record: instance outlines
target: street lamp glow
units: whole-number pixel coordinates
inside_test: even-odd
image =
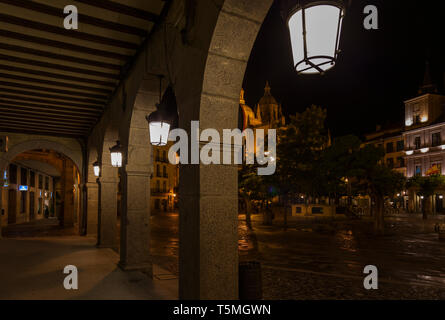
[[[411,119],[409,119],[405,121],[405,125],[408,126],[414,125],[413,124],[413,120]]]
[[[298,5],[290,14],[287,22],[291,39],[291,43],[294,65],[297,73],[310,74],[323,73],[334,66],[337,58],[342,25],[342,21],[344,16],[344,7],[340,2],[332,1],[324,1],[322,2],[310,3],[306,5]]]
[[[428,117],[427,116],[423,116],[421,119],[422,124],[423,123],[428,121]]]
[[[117,144],[111,148],[110,147],[111,159],[111,163],[113,167],[122,167],[122,148],[120,144],[120,141],[117,141]]]
[[[163,146],[167,145],[170,128],[170,124],[166,122],[162,121],[154,121],[152,122],[148,119],[146,120],[149,121],[150,141],[150,143],[155,146]]]
[[[100,165],[98,161],[96,161],[93,165],[94,174],[97,178],[98,177],[100,176]]]

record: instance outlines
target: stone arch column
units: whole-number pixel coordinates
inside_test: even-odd
[[[99,208],[100,203],[99,198],[100,193],[98,179],[94,174],[93,165],[96,161],[102,161],[99,157],[99,152],[95,146],[88,146],[88,165],[87,169],[88,175],[86,178],[86,189],[87,203],[86,226],[86,235],[97,236],[98,232]]]
[[[110,148],[114,146],[119,138],[118,130],[114,128],[113,123],[109,123],[104,135],[101,157],[101,174],[98,180],[100,185],[99,190],[98,229],[98,241],[97,245],[101,247],[117,249],[117,201],[118,185],[119,181],[118,176],[118,168],[112,167],[111,160]]]
[[[273,1],[271,0],[245,1],[241,0],[226,0],[224,1],[198,1],[196,24],[194,30],[192,47],[179,52],[187,58],[177,56],[175,65],[178,69],[175,77],[177,98],[180,111],[180,126],[190,132],[190,120],[200,120],[200,131],[212,127],[222,133],[223,129],[237,128],[239,97],[245,70],[255,39],[262,23]],[[201,165],[180,165],[180,248],[179,269],[180,273],[179,290],[179,299],[238,299],[238,167],[231,165]],[[185,59],[191,60],[186,62],[190,67],[184,64]],[[221,3],[221,7],[217,7],[217,3]],[[199,57],[198,52],[205,55]]]
[[[147,79],[142,81],[137,94],[133,101],[129,101],[129,105],[133,106],[128,135],[127,152],[125,166],[121,171],[122,195],[120,255],[120,260],[119,265],[125,270],[141,270],[152,276],[152,265],[150,257],[150,178],[152,171],[152,148],[149,139],[149,131],[148,124],[145,117],[156,109],[155,105],[158,101],[158,79],[154,76],[147,76]]]

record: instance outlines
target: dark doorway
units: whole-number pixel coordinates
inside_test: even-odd
[[[35,192],[30,192],[30,220],[34,220],[35,218]]]
[[[17,199],[17,194],[16,190],[9,190],[8,199],[8,224],[12,224],[16,223],[16,219]]]

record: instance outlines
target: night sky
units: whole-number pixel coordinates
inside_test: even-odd
[[[347,15],[344,20],[340,45],[341,53],[335,67],[322,76],[318,75],[297,75],[293,68],[289,37],[286,25],[281,16],[278,1],[274,3],[261,29],[255,44],[247,67],[243,86],[246,91],[247,104],[253,108],[262,95],[265,81],[270,80],[273,95],[283,106],[283,112],[287,115],[303,111],[313,103],[328,109],[328,126],[334,137],[351,133],[359,135],[375,130],[376,124],[404,123],[404,100],[415,97],[422,82],[425,68],[425,60],[429,60],[433,79],[443,94],[445,65],[445,1],[431,0],[418,1],[410,0],[380,0],[353,0],[352,6],[348,8]],[[367,4],[376,5],[379,11],[379,30],[365,30],[363,26],[364,15],[363,10]]]

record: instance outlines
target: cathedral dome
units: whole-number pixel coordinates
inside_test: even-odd
[[[258,104],[261,106],[264,105],[278,105],[278,103],[271,93],[271,89],[269,83],[270,82],[266,82],[264,96],[260,99]]]

